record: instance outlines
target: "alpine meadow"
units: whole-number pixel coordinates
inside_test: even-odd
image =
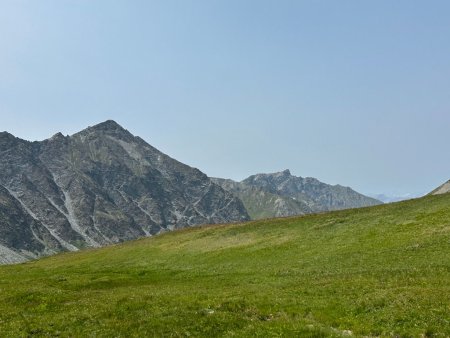
[[[450,336],[450,208],[450,193],[392,204],[296,217],[273,219],[226,225],[206,226],[179,230],[154,237],[75,253],[64,253],[39,260],[0,268],[0,330],[2,336],[15,337],[90,336],[94,337],[165,336],[179,337],[194,336],[255,337],[279,336],[336,337],[349,336],[446,337]]]

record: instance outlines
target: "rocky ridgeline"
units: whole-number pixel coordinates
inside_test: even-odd
[[[59,133],[49,139],[39,142],[30,142],[17,138],[6,132],[0,134],[0,262],[5,263],[21,261],[66,250],[73,251],[86,247],[96,247],[155,234],[168,230],[208,223],[222,223],[249,220],[249,215],[239,199],[213,182],[204,174],[167,156],[132,134],[113,121],[107,121],[70,136],[64,136]]]
[[[242,200],[251,217],[255,219],[262,218],[298,215],[319,212],[369,206],[381,204],[378,200],[368,197],[357,192],[348,187],[326,184],[314,178],[309,177],[305,178],[293,176],[288,169],[283,171],[275,173],[253,175],[240,182],[229,180],[214,178],[214,182],[220,185],[226,190],[230,191]]]
[[[450,192],[450,180],[449,180],[437,188],[430,192],[431,195],[438,195],[448,193]]]

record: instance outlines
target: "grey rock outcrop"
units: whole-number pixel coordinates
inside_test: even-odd
[[[275,173],[253,175],[240,182],[229,180],[214,178],[214,182],[220,185],[225,189],[233,193],[243,201],[251,217],[255,219],[261,218],[287,216],[306,214],[311,213],[376,205],[381,203],[380,201],[363,195],[350,188],[339,185],[332,185],[326,184],[314,178],[309,177],[305,178],[293,176],[288,169],[283,171]]]
[[[0,262],[19,261],[66,250],[72,251],[87,247],[96,247],[155,234],[164,231],[206,223],[222,223],[249,220],[248,215],[241,201],[233,195],[212,182],[205,174],[173,159],[154,148],[140,138],[133,135],[113,121],[107,121],[70,136],[63,136],[60,132],[49,139],[39,142],[25,141],[5,132],[0,134]]]
[[[434,190],[429,194],[433,195],[436,195],[448,193],[450,192],[450,180],[449,180]]]

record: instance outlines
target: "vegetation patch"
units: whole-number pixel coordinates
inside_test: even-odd
[[[90,249],[74,253],[65,253],[28,263],[0,267],[0,336],[11,337],[99,337],[162,336],[181,337],[196,336],[215,337],[269,336],[343,337],[347,336],[450,337],[450,194],[380,206],[297,217],[257,221],[241,224],[192,228],[99,249]]]

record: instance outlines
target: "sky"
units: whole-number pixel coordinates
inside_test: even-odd
[[[382,193],[394,195],[426,193],[450,178],[450,1],[379,0],[375,1],[345,0],[292,1],[288,0],[163,0],[159,1],[119,0],[0,0],[0,128],[26,140],[43,140],[56,133],[71,134],[108,119],[112,119],[167,154],[212,176],[239,180],[256,173],[280,171],[289,168],[295,176],[311,176],[327,183],[349,186],[363,193]]]

